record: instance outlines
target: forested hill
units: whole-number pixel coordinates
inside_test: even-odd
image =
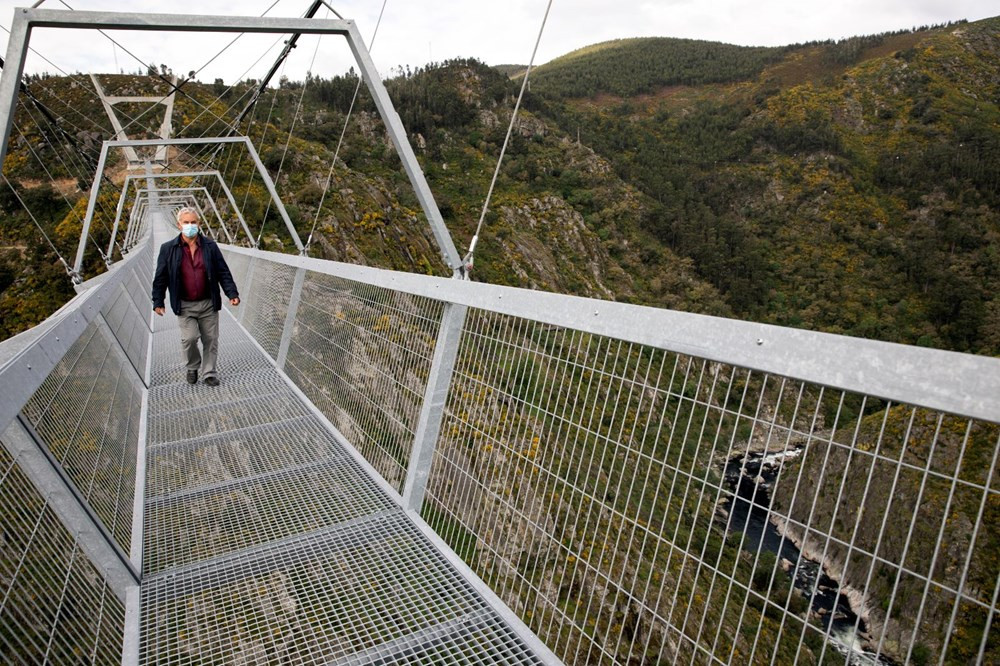
[[[704,65],[703,85],[669,84],[664,62],[646,69],[580,66],[605,52],[614,53],[604,64],[621,63],[621,51],[663,52],[667,62],[680,43],[631,39],[553,62],[557,77],[546,79],[547,64],[537,71],[535,109],[557,119],[561,129],[609,160],[622,178],[656,201],[641,225],[675,253],[691,259],[697,275],[717,288],[737,315],[775,323],[988,354],[1000,353],[1000,132],[1000,20],[992,20],[792,47],[747,79],[744,69],[726,69],[722,46]],[[562,83],[573,80],[593,85],[593,94],[583,95]],[[581,71],[602,72],[597,81]],[[683,60],[674,72],[688,72]],[[616,89],[635,93],[614,95]]]
[[[535,71],[532,82],[535,90],[556,97],[583,97],[604,93],[621,96],[629,96],[651,92],[669,85],[699,85],[711,83],[726,83],[753,79],[761,73],[767,65],[778,62],[797,47],[746,47],[689,39],[659,38],[636,38],[610,41],[583,48],[549,62]]]
[[[779,48],[750,48],[687,40],[633,39],[595,45],[536,68],[477,251],[474,279],[575,293],[908,343],[995,355],[1000,347],[1000,20],[994,20]],[[432,241],[369,98],[361,99],[350,120],[329,192],[322,189],[357,79],[346,77],[284,82],[261,98],[272,119],[260,153],[274,173],[302,237],[316,227],[313,255],[409,270],[442,272]],[[386,82],[454,238],[464,249],[475,227],[520,83],[518,66],[492,69],[470,59],[409,70]],[[0,313],[4,337],[30,325],[67,295],[60,268],[9,191],[0,198]],[[45,134],[22,116],[5,172],[68,256],[79,226],[69,208],[84,197],[71,178],[58,177],[55,191],[45,185],[26,145],[45,151]],[[194,99],[221,114],[251,86],[217,84],[187,83],[174,112],[189,136],[207,132],[211,114],[202,114]],[[74,110],[107,127],[99,106],[81,97],[83,86],[59,76],[29,81],[33,92],[56,109],[58,97],[79,97]],[[281,248],[280,226],[249,181],[234,185],[269,248]],[[107,77],[104,86],[139,91],[146,77]],[[300,97],[303,105],[287,157],[284,141]],[[97,127],[84,140],[95,141],[111,134]]]

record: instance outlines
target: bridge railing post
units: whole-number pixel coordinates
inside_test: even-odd
[[[279,345],[275,360],[278,368],[283,370],[285,365],[299,305],[306,271],[303,267],[296,268],[296,270],[288,305],[285,320]]]
[[[408,463],[403,495],[403,508],[419,513],[423,502],[441,424],[458,354],[462,332],[467,313],[467,306],[448,303],[444,307],[428,379],[414,437],[414,441]]]

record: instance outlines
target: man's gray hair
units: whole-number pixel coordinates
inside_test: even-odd
[[[180,223],[181,216],[187,213],[191,213],[195,215],[200,221],[200,212],[195,208],[188,206],[179,209],[176,214],[176,221]]]

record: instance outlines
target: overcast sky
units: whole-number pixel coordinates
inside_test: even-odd
[[[813,40],[834,39],[964,19],[975,20],[1000,14],[996,0],[651,0],[554,0],[534,64],[540,64],[580,47],[612,39],[640,36],[686,37],[746,45],[780,45]],[[400,65],[414,66],[455,57],[475,57],[489,64],[528,63],[549,0],[385,0],[385,11],[372,47],[372,56],[383,77]],[[276,36],[246,35],[207,65],[234,35],[188,33],[184,34],[111,32],[124,49],[93,32],[40,29],[33,34],[31,44],[41,55],[29,55],[27,71],[135,71],[141,66],[133,55],[145,63],[166,64],[179,74],[199,69],[199,81],[262,77],[280,49]],[[311,0],[280,0],[268,11],[274,0],[148,0],[140,3],[117,0],[66,0],[73,9],[235,15],[301,16]],[[290,79],[302,79],[307,71],[323,76],[344,72],[353,61],[341,38],[305,36],[283,70]],[[342,16],[355,20],[365,41],[370,43],[384,0],[328,0]],[[14,7],[31,4],[30,0],[0,0],[0,24],[9,29]],[[60,0],[47,0],[42,6],[48,9],[65,9]],[[0,31],[5,53],[7,34]],[[329,15],[325,7],[317,16]]]

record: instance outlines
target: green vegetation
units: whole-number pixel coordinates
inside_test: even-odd
[[[473,279],[757,320],[777,324],[991,355],[1000,354],[1000,19],[770,50],[679,40],[623,40],[584,49],[539,68],[511,140],[477,251]],[[997,439],[996,427],[944,420],[939,454],[931,455],[935,418],[906,411],[810,388],[792,408],[794,389],[728,367],[717,372],[688,358],[646,350],[610,351],[611,343],[538,328],[511,340],[502,362],[473,356],[452,394],[465,396],[442,428],[457,471],[513,480],[487,492],[503,519],[482,526],[437,504],[426,516],[471,564],[501,577],[518,568],[539,598],[524,617],[534,629],[556,627],[561,613],[604,646],[647,642],[652,663],[664,638],[612,585],[586,572],[547,589],[553,574],[583,565],[600,572],[628,557],[639,586],[671,591],[656,609],[687,633],[702,625],[718,631],[719,650],[741,663],[758,637],[777,651],[776,664],[798,659],[815,664],[823,647],[818,621],[771,556],[752,557],[716,518],[720,457],[730,441],[749,449],[763,436],[750,415],[761,404],[798,433],[818,433],[782,475],[803,473],[800,504],[777,492],[774,506],[804,521],[816,496],[845,498],[822,508],[816,520],[846,544],[857,524],[858,542],[874,549],[884,508],[894,507],[880,556],[898,559],[915,516],[908,571],[926,572],[939,529],[958,550],[941,554],[932,575],[955,588],[975,516],[995,525],[998,505],[981,493]],[[314,231],[313,256],[445,275],[424,218],[367,93],[357,100],[332,172],[328,171],[358,82],[351,73],[330,79],[285,80],[262,96],[251,134],[302,238]],[[519,85],[503,72],[468,59],[404,71],[386,82],[456,244],[463,250],[475,229]],[[71,292],[58,266],[8,188],[1,196],[0,312],[5,336],[34,324]],[[25,111],[4,171],[65,256],[75,247],[83,195],[68,171],[55,167],[56,191],[31,153],[51,157],[51,140]],[[858,590],[872,570],[873,623],[889,622],[890,652],[902,661],[912,623],[900,613],[920,598],[925,580],[853,555],[843,577]],[[257,176],[232,168],[227,176],[253,230],[268,249],[290,250],[291,243]],[[228,92],[218,83],[186,85],[174,113],[186,135],[200,135],[253,85],[247,81]],[[980,605],[962,603],[945,661],[975,657],[986,621]],[[949,603],[933,588],[912,662],[937,662]],[[982,531],[966,583],[988,604],[998,564],[994,531]],[[399,430],[374,422],[367,435],[391,471],[406,452]],[[823,443],[836,424],[857,420],[859,452],[882,446],[881,462]],[[100,125],[104,114],[71,82],[52,77],[31,83],[59,89]],[[537,526],[569,526],[550,544],[504,511],[510,502],[525,509]],[[570,395],[584,396],[565,418],[586,427],[568,437],[547,406]],[[686,492],[651,494],[634,472],[651,466]],[[661,367],[679,369],[648,395],[621,378],[646,376]],[[438,499],[472,503],[457,484],[435,489]],[[597,349],[609,360],[601,372],[574,356]],[[600,551],[597,546],[619,536],[642,552]],[[142,77],[107,77],[108,89],[129,90]],[[611,600],[595,614],[579,604],[583,595]],[[833,543],[827,559],[843,564],[851,555]],[[667,538],[700,558],[672,557]],[[101,232],[115,203],[104,201],[96,228]],[[588,420],[601,401],[622,407]],[[893,461],[906,462],[893,496]],[[721,448],[715,454],[702,433],[718,433]],[[919,498],[920,469],[935,471]],[[687,662],[691,643],[679,640],[677,657]],[[860,510],[870,469],[874,492]],[[579,663],[602,658],[585,646]],[[687,625],[677,608],[698,609]],[[89,252],[90,275],[101,266],[100,258]],[[224,152],[218,161],[237,164],[240,156]],[[729,591],[716,570],[738,581]],[[947,478],[961,478],[952,499]],[[508,324],[485,320],[482,331]],[[545,637],[572,643],[580,635]]]
[[[539,68],[532,76],[533,89],[554,97],[587,97],[602,93],[625,97],[654,92],[664,86],[738,82],[753,79],[769,64],[777,62],[795,47],[746,47],[689,39],[659,38],[636,38],[611,41],[583,48],[556,59]]]

